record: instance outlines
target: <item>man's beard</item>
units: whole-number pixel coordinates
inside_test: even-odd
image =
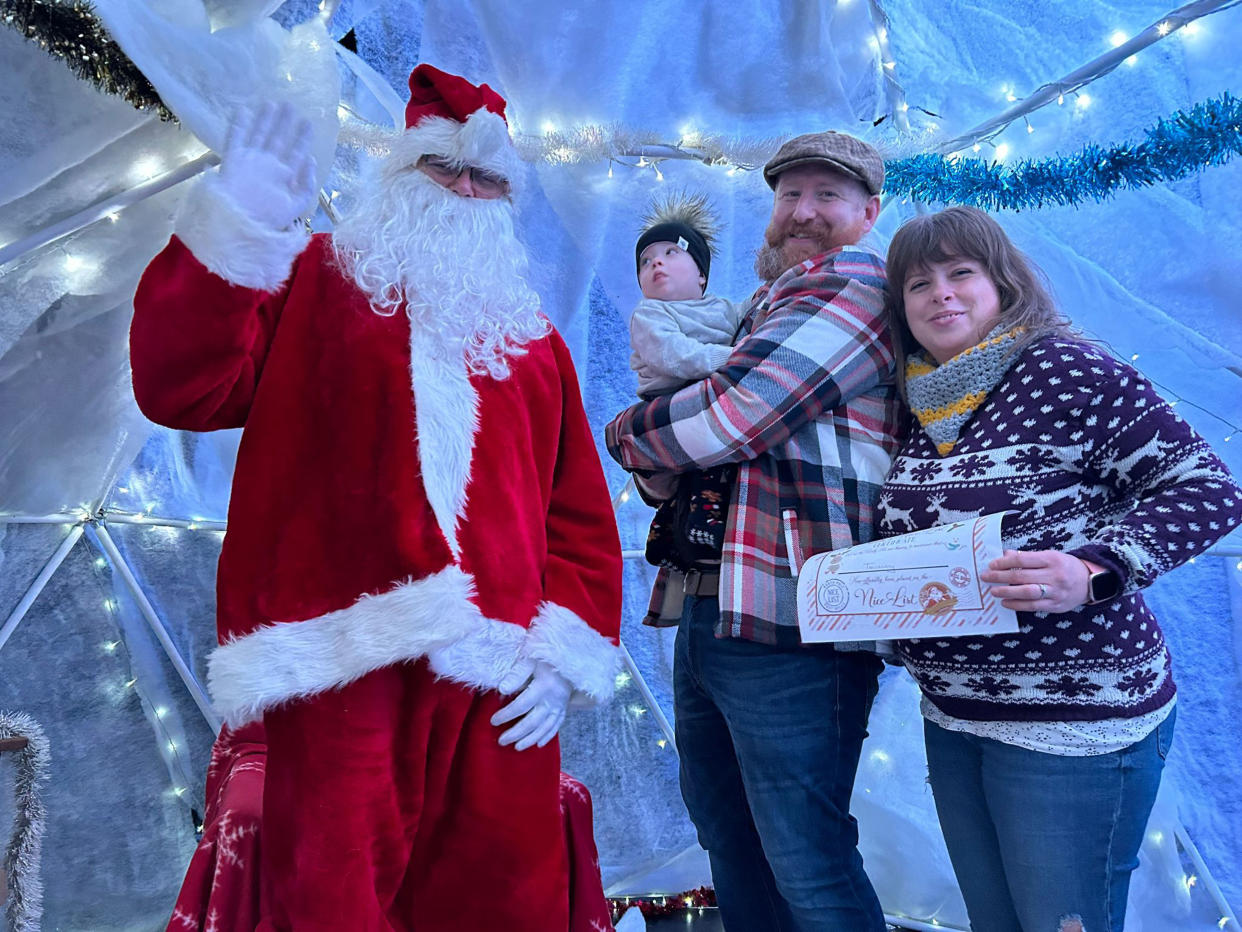
[[[757,276],[764,282],[773,282],[785,272],[804,260],[820,255],[832,248],[828,229],[822,223],[813,222],[806,224],[787,223],[779,229],[771,223],[765,232],[765,242],[756,255],[755,268]],[[813,240],[809,243],[793,243],[789,238],[795,234],[812,236]]]
[[[419,345],[447,356],[461,352],[469,372],[503,379],[509,375],[508,357],[524,354],[523,344],[548,334],[551,326],[540,313],[539,298],[526,282],[527,254],[514,233],[512,208],[507,199],[487,200],[461,197],[438,184],[417,169],[384,164],[378,179],[367,187],[350,215],[339,224],[333,235],[334,254],[342,271],[369,298],[374,312],[388,317],[404,307]]]

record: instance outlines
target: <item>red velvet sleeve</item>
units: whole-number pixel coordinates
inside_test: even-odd
[[[561,378],[563,400],[560,444],[547,516],[548,559],[544,584],[545,600],[573,611],[596,631],[616,644],[620,628],[622,559],[617,526],[598,453],[583,406],[575,370],[567,347],[558,333],[551,336]]]
[[[134,315],[130,333],[130,352],[134,393],[140,409],[152,421],[175,429],[211,430],[243,426],[279,315],[288,291],[288,284],[272,293],[236,286],[210,272],[175,235],[143,273],[134,300]]]

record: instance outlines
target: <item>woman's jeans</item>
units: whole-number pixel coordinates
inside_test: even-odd
[[[838,652],[828,644],[785,649],[738,639],[718,639],[713,635],[719,612],[717,598],[687,597],[676,640],[674,672],[676,727],[683,797],[710,861],[723,923],[729,932],[875,932],[885,929],[880,904],[863,869],[855,820],[849,815],[849,802],[881,663],[873,654]]]
[[[1138,866],[1138,854],[1172,738],[1176,709],[1144,740],[1117,752],[1089,757],[1069,757],[1031,751],[991,739],[955,732],[924,722],[929,775],[942,831],[975,932],[1056,932],[1078,918],[1086,932],[1120,932],[1123,927],[1131,871]]]

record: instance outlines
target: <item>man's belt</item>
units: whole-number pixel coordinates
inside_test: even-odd
[[[720,574],[716,572],[704,572],[693,568],[685,573],[683,584],[683,592],[687,595],[714,597],[718,595]]]

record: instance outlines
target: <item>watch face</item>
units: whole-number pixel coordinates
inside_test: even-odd
[[[1121,588],[1120,579],[1117,573],[1108,570],[1092,574],[1089,579],[1090,602],[1095,603],[1111,600],[1120,593]]]

